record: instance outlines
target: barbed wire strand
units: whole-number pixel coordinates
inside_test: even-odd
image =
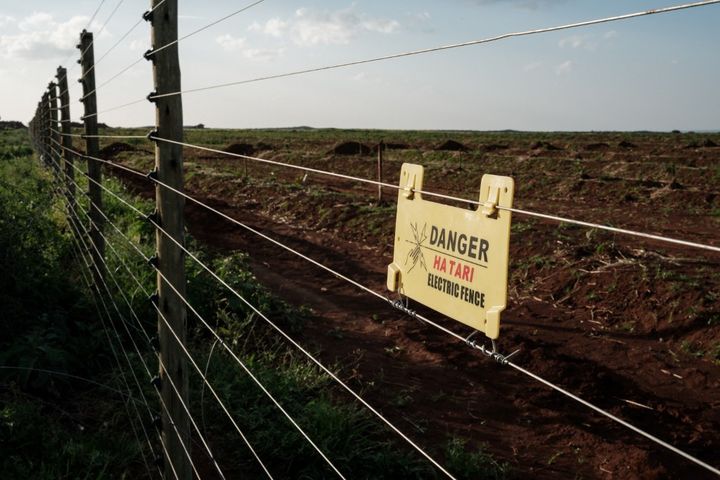
[[[558,31],[630,19],[650,15],[673,12],[686,9],[705,6],[720,3],[720,0],[703,1],[615,16],[545,28],[508,33],[488,38],[417,50],[354,61],[266,76],[243,80],[230,82],[150,96],[149,99],[155,99],[239,85],[329,70],[412,56],[482,44],[489,43],[510,38]]]
[[[179,339],[169,323],[160,309],[153,303],[155,309],[169,329],[193,365],[198,371],[206,384],[231,420],[249,448],[269,478],[272,478],[264,464],[256,454],[254,449],[238,426],[206,377],[199,368],[195,360]],[[110,239],[101,232],[99,232],[105,241],[121,264],[134,280],[145,295],[149,298],[149,293],[127,265],[114,247]],[[190,413],[186,405],[181,398],[181,402],[202,442],[209,455],[220,475],[225,478],[217,462],[201,432],[195,420]],[[116,224],[109,219],[105,213],[100,210],[99,212],[104,218],[113,228],[117,232],[129,243],[134,247],[144,261],[149,261],[148,257],[128,238]],[[117,282],[115,282],[117,288],[121,293],[129,308],[146,337],[148,345],[152,346],[151,340],[142,327],[141,323],[131,306],[129,301]],[[94,225],[93,221],[90,217],[89,212],[78,206],[90,222]],[[81,188],[74,180],[65,175],[66,179],[74,183],[77,188]],[[179,393],[173,384],[174,391],[179,395]],[[123,200],[118,195],[117,199]],[[77,212],[72,211],[77,217]]]

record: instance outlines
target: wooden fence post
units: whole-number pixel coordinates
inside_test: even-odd
[[[57,91],[56,85],[54,82],[50,82],[48,86],[49,98],[49,113],[48,117],[49,125],[49,134],[50,146],[49,144],[50,162],[51,169],[56,175],[57,181],[60,181],[61,170],[59,165],[62,160],[59,156],[56,158],[52,151],[56,150],[60,151],[60,138],[58,126],[58,114]]]
[[[41,127],[41,142],[42,146],[41,148],[43,160],[47,166],[49,166],[48,153],[49,137],[49,133],[48,129],[49,125],[48,111],[49,95],[47,91],[45,91],[42,96],[40,117]]]
[[[82,100],[84,107],[84,114],[83,119],[85,130],[86,156],[99,158],[99,149],[97,107],[95,88],[94,49],[93,34],[84,30],[80,33],[80,43],[78,47],[81,53],[80,63],[82,68],[81,81],[83,92]],[[88,157],[87,161],[89,182],[88,191],[90,202],[90,239],[95,247],[91,253],[96,269],[93,275],[99,275],[101,279],[96,279],[98,286],[104,278],[104,254],[105,250],[104,239],[101,233],[104,225],[104,219],[100,212],[102,211],[102,190],[100,186],[102,179],[102,163]]]
[[[174,331],[180,342],[185,343],[187,323],[185,305],[181,297],[185,297],[186,283],[184,267],[185,256],[182,249],[158,230],[156,234],[156,241],[159,270],[165,278],[157,274],[158,304],[165,321],[158,314],[158,332],[161,363],[159,373],[161,384],[161,396],[169,412],[163,412],[162,433],[167,449],[165,459],[165,471],[169,473],[171,462],[179,480],[188,480],[192,478],[191,464],[183,449],[183,445],[190,451],[190,423],[183,406],[189,404],[187,363],[180,345],[169,329]],[[150,52],[146,55],[153,63],[154,94],[159,95],[181,91],[181,85],[177,37],[178,0],[152,0],[151,5],[154,10],[144,18],[151,22],[152,30],[151,36],[153,49],[171,45],[156,53]],[[156,185],[157,217],[164,231],[184,247],[184,197],[160,185]],[[182,99],[180,94],[154,99],[156,118],[155,134],[160,138],[179,142],[183,142],[183,122]],[[155,165],[157,180],[181,192],[184,188],[182,146],[156,140],[155,147]],[[167,376],[172,378],[180,394],[175,394]]]
[[[58,83],[61,118],[60,131],[62,133],[63,161],[66,180],[66,194],[68,205],[68,215],[72,218],[73,212],[76,211],[73,159],[72,149],[73,145],[71,134],[70,101],[67,79],[67,70],[59,65],[56,76]],[[72,220],[77,221],[77,219]]]
[[[385,148],[385,144],[383,140],[381,140],[378,145],[377,171],[378,182],[383,182],[383,157]],[[382,186],[378,185],[377,203],[380,205],[382,201]]]

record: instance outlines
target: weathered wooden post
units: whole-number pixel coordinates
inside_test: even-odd
[[[58,126],[58,114],[57,91],[57,87],[54,82],[50,82],[48,86],[49,100],[49,113],[48,117],[49,125],[49,134],[50,146],[49,150],[51,157],[50,165],[53,171],[55,172],[58,183],[60,180],[61,171],[58,163],[62,161],[60,157],[55,158],[54,151],[60,151],[60,138]]]
[[[169,412],[163,412],[162,433],[167,450],[165,461],[165,471],[169,473],[171,462],[179,480],[188,480],[192,478],[191,464],[183,448],[190,449],[190,426],[188,417],[182,405],[189,404],[187,363],[180,346],[170,331],[171,328],[184,345],[186,337],[186,309],[181,296],[185,297],[186,283],[184,267],[185,256],[183,250],[162,232],[158,230],[156,236],[159,274],[157,279],[158,295],[158,305],[165,321],[158,314],[158,332],[161,362],[159,374],[161,382],[161,396]],[[177,0],[151,0],[152,11],[144,17],[152,24],[151,40],[153,49],[169,46],[156,53],[148,52],[145,57],[153,62],[154,95],[161,95],[181,91],[181,84],[177,38],[177,25],[178,9]],[[157,217],[164,231],[184,247],[184,197],[160,185],[156,185]],[[161,141],[155,141],[155,168],[158,181],[179,191],[184,189],[182,146]],[[160,138],[179,142],[183,142],[183,116],[181,94],[154,99],[156,116],[155,135]],[[175,394],[167,376],[172,378],[180,395]]]
[[[377,174],[378,182],[382,183],[383,179],[383,157],[385,148],[385,144],[382,139],[378,144],[377,170]],[[382,186],[378,185],[377,203],[380,205],[382,201]]]
[[[84,114],[82,118],[85,129],[86,156],[98,158],[99,152],[97,105],[95,86],[94,53],[93,34],[84,30],[80,33],[80,43],[76,46],[80,49],[81,55],[79,62],[82,68],[80,83],[82,84],[83,96],[81,100],[84,106]],[[105,250],[104,239],[101,233],[104,225],[104,219],[101,214],[102,206],[102,190],[100,186],[102,179],[102,163],[92,158],[87,158],[89,183],[88,192],[90,203],[89,215],[90,219],[90,239],[95,247],[91,252],[95,266],[94,275],[98,275],[104,279],[104,254]],[[102,282],[98,281],[98,285]]]
[[[47,91],[45,91],[42,96],[40,117],[41,127],[41,149],[43,161],[45,162],[46,166],[50,165],[48,158],[49,150],[49,117],[48,113],[49,103],[49,95]]]
[[[68,205],[68,215],[73,216],[72,212],[76,211],[75,198],[75,190],[73,161],[74,161],[72,152],[73,144],[71,134],[71,126],[68,84],[67,81],[67,70],[59,65],[56,76],[58,83],[61,118],[60,116],[60,131],[62,134],[63,160],[66,182],[66,194]]]

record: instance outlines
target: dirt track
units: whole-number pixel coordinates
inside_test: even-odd
[[[720,255],[521,218],[516,215],[511,243],[511,305],[503,318],[502,351],[521,350],[515,361],[524,367],[714,465],[720,440],[720,369],[709,353],[720,341]],[[341,280],[189,203],[186,210],[189,233],[213,248],[250,252],[254,274],[275,292],[294,303],[311,306],[317,318],[300,340],[320,351],[323,360],[344,364],[343,377],[366,391],[366,397],[422,445],[432,447],[453,434],[487,446],[499,460],[508,461],[523,478],[707,478],[708,473],[509,368],[499,366],[438,331],[410,319]],[[447,161],[428,164],[428,176],[435,175],[427,188],[447,192],[471,192],[481,170],[512,174],[519,185],[518,206],[685,238],[708,242],[717,241],[720,224],[707,213],[718,207],[718,183],[712,176],[720,158],[720,148],[687,147],[667,141],[626,146],[602,138],[575,150],[511,144],[496,156],[453,152]],[[392,229],[391,207],[373,228],[359,219],[374,190],[316,177],[288,190],[281,186],[297,182],[297,175],[273,169],[276,183],[228,182],[229,176],[195,173],[188,183],[188,193],[379,292],[384,292],[385,268],[391,257],[385,234]],[[186,158],[205,172],[243,172],[242,162],[186,152]],[[373,164],[358,157],[350,170],[347,159],[327,155],[312,166],[371,176]],[[153,196],[152,186],[137,177],[122,177],[142,195]],[[268,178],[269,168],[250,166],[252,178]],[[333,193],[307,199],[313,185]],[[389,181],[396,181],[399,161],[389,163]],[[460,325],[438,319],[451,328],[467,333]],[[418,309],[435,320],[438,315]]]

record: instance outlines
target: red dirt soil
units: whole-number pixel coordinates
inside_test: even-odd
[[[505,353],[520,348],[514,362],[701,459],[717,466],[720,441],[720,368],[706,352],[720,343],[718,254],[515,216],[511,247],[510,306],[504,315],[500,346]],[[711,478],[706,471],[512,369],[497,364],[441,332],[405,316],[353,286],[188,202],[185,213],[190,234],[214,249],[248,251],[254,273],[271,290],[294,304],[310,306],[316,317],[299,340],[319,352],[323,361],[344,365],[341,377],[363,391],[368,400],[421,445],[438,451],[450,435],[469,439],[471,445],[484,445],[501,461],[508,461],[519,478]],[[494,167],[492,173],[511,174],[517,179],[519,207],[679,237],[715,243],[720,225],[704,212],[718,207],[717,184],[708,177],[720,158],[720,152],[697,149],[669,172],[664,162],[684,149],[680,143],[617,140],[601,137],[568,145],[557,139],[524,144],[512,143],[495,157],[466,155],[428,166],[428,189],[443,192],[473,192],[460,178],[480,185],[477,172]],[[376,230],[357,220],[376,190],[344,181],[312,177],[328,196],[308,198],[312,185],[289,189],[262,184],[270,169],[253,164],[250,173],[257,183],[196,174],[187,182],[189,194],[379,292],[385,292],[385,269],[392,255],[387,234],[393,229],[392,203],[395,192],[387,192],[390,206]],[[152,198],[155,189],[145,179],[112,170],[139,194]],[[318,154],[312,166],[338,171],[344,159]],[[217,166],[224,161],[186,149],[186,162]],[[468,330],[419,306],[417,310],[465,336]],[[373,178],[373,159],[356,162],[354,174]],[[276,181],[296,182],[297,172],[272,169]],[[400,164],[388,161],[386,182],[396,182]],[[592,159],[582,160],[589,145],[604,143]],[[230,159],[226,164],[239,178],[241,168]],[[696,217],[687,213],[694,207],[703,209]]]

